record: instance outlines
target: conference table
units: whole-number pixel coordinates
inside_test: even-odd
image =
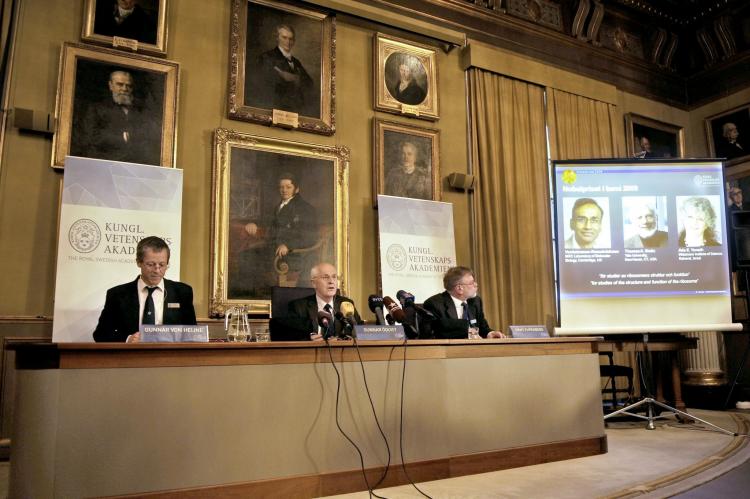
[[[339,431],[339,426],[359,448],[369,485],[375,484],[391,461],[380,487],[426,481],[605,453],[607,446],[602,415],[597,338],[552,338],[546,339],[451,340],[391,341],[337,341],[326,344],[309,342],[164,344],[19,343],[11,346],[16,352],[17,393],[12,440],[10,496],[34,498],[142,495],[153,497],[311,497],[367,490],[357,450]]]

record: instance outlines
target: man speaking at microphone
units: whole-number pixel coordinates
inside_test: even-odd
[[[310,276],[316,294],[291,301],[288,306],[288,317],[310,322],[310,340],[315,341],[322,341],[326,332],[318,324],[319,313],[328,314],[333,318],[341,314],[346,316],[346,310],[342,310],[342,303],[350,303],[353,309],[354,304],[351,299],[337,294],[338,288],[338,276],[336,268],[328,263],[319,263],[312,268]],[[335,331],[329,331],[339,337],[346,325],[340,320],[334,320],[331,326]],[[354,307],[351,321],[357,324],[361,323],[361,318]]]
[[[505,336],[502,332],[492,330],[485,319],[481,299],[477,294],[478,286],[473,271],[468,267],[457,266],[449,269],[444,276],[443,281],[445,291],[431,297],[425,301],[424,308],[434,314],[437,318],[435,323],[439,323],[443,319],[450,319],[467,321],[467,335],[468,339],[487,338],[504,338]],[[439,324],[434,324],[433,328],[437,336],[440,336]]]
[[[196,318],[193,303],[193,292],[190,286],[180,282],[163,279],[169,266],[170,250],[166,242],[159,237],[149,236],[139,242],[136,249],[136,261],[141,273],[135,280],[107,290],[105,304],[93,335],[95,342],[140,342],[139,325],[146,324],[196,325]]]

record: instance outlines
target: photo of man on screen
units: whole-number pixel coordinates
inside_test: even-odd
[[[600,202],[592,198],[579,198],[575,202],[571,211],[571,216],[569,224],[572,233],[565,241],[565,249],[583,249],[606,248],[610,248],[609,238],[608,234],[602,231],[605,221],[605,214]]]
[[[625,235],[624,247],[629,249],[648,248],[658,248],[665,247],[668,242],[668,231],[658,229],[660,221],[666,229],[665,219],[659,217],[656,207],[658,197],[631,197],[623,199],[623,210],[626,214],[625,225]],[[662,199],[661,205],[664,206],[666,201]]]

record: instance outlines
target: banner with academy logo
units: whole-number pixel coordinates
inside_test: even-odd
[[[86,158],[68,157],[65,163],[58,243],[53,332],[53,342],[93,342],[92,334],[103,306],[107,289],[135,279],[139,272],[135,261],[137,244],[142,238],[153,235],[161,237],[169,244],[171,255],[166,278],[179,281],[182,192],[182,170]]]
[[[381,281],[383,294],[395,299],[398,289],[413,293],[417,302],[421,303],[431,296],[443,290],[442,277],[446,270],[456,265],[456,259],[452,204],[439,202],[390,196],[378,195],[378,203]]]

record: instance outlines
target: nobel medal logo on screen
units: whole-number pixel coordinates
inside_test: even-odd
[[[68,237],[71,247],[79,253],[89,253],[95,250],[99,245],[101,241],[101,230],[95,222],[89,219],[79,219],[72,224],[70,228]]]
[[[572,184],[576,182],[577,177],[576,173],[572,170],[568,169],[569,170],[565,170],[562,174],[562,178],[563,182],[567,184]]]

